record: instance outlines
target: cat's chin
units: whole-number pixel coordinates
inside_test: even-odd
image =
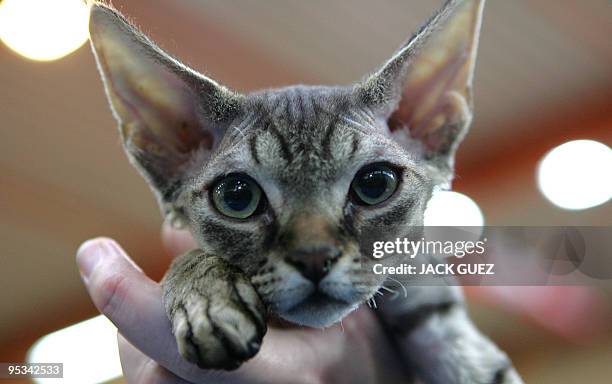
[[[336,323],[358,307],[358,304],[353,304],[343,301],[337,300],[328,296],[319,294],[314,294],[288,310],[277,314],[283,319],[296,324],[316,328],[323,328],[328,327]]]

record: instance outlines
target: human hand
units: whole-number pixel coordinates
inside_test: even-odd
[[[322,330],[290,326],[278,322],[269,325],[269,329],[259,353],[236,370],[231,372],[200,369],[184,360],[179,354],[171,326],[162,303],[160,285],[146,276],[117,243],[107,238],[97,238],[84,243],[77,253],[77,262],[87,289],[96,307],[117,326],[120,357],[125,377],[129,383],[326,383],[367,383],[400,381],[403,373],[374,314],[366,308],[361,308],[344,319],[342,323]],[[172,230],[165,227],[162,233],[164,243],[172,255],[177,255],[196,247],[188,232]]]

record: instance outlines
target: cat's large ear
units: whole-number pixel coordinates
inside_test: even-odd
[[[180,186],[187,167],[193,163],[194,156],[205,156],[217,145],[230,121],[240,109],[242,98],[204,76],[187,67],[164,52],[129,23],[116,10],[95,2],[90,7],[90,36],[93,49],[113,112],[119,123],[120,131],[125,149],[130,159],[139,169],[152,186],[164,208],[170,207]]]
[[[451,0],[378,71],[357,88],[363,101],[374,111],[386,119],[393,136],[403,144],[421,143],[421,148],[426,159],[434,161],[439,166],[450,172],[453,166],[453,159],[456,148],[466,131],[472,116],[472,103],[471,86],[477,50],[484,0]]]

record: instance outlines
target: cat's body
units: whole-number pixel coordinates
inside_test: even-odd
[[[126,151],[154,189],[165,214],[175,222],[190,228],[200,248],[176,259],[164,280],[164,300],[182,356],[204,368],[235,368],[258,351],[264,335],[270,314],[306,326],[323,327],[333,324],[373,296],[383,285],[393,291],[394,282],[372,272],[372,241],[403,237],[418,238],[422,235],[423,213],[434,188],[448,185],[452,177],[453,155],[472,118],[470,87],[482,9],[479,1],[451,2],[378,72],[352,87],[297,86],[242,95],[230,91],[172,59],[132,27],[115,11],[97,4],[92,7],[91,30],[92,43],[115,116],[119,120]],[[421,287],[407,285],[405,299],[387,303],[379,300],[381,317],[418,376],[428,383],[520,383],[507,357],[473,327],[466,314],[458,287]],[[398,255],[384,259],[391,264],[402,262]]]

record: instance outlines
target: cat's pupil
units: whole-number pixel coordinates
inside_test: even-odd
[[[382,196],[387,189],[388,182],[388,178],[393,176],[386,173],[382,170],[377,170],[368,172],[362,176],[359,185],[362,193],[368,197],[372,198],[376,198]]]
[[[219,212],[226,216],[239,219],[245,219],[251,216],[257,212],[258,207],[263,207],[264,198],[261,190],[255,181],[246,175],[229,175],[224,179],[220,180],[212,190],[211,197],[214,205]]]
[[[243,181],[238,179],[234,179],[227,182],[223,191],[223,198],[226,205],[231,209],[235,211],[242,211],[246,209],[250,204],[253,198],[253,194],[249,184]]]
[[[398,185],[398,176],[396,172],[388,166],[381,164],[370,165],[358,172],[352,184],[352,195],[356,203],[364,205],[376,205],[388,199],[395,191]]]

